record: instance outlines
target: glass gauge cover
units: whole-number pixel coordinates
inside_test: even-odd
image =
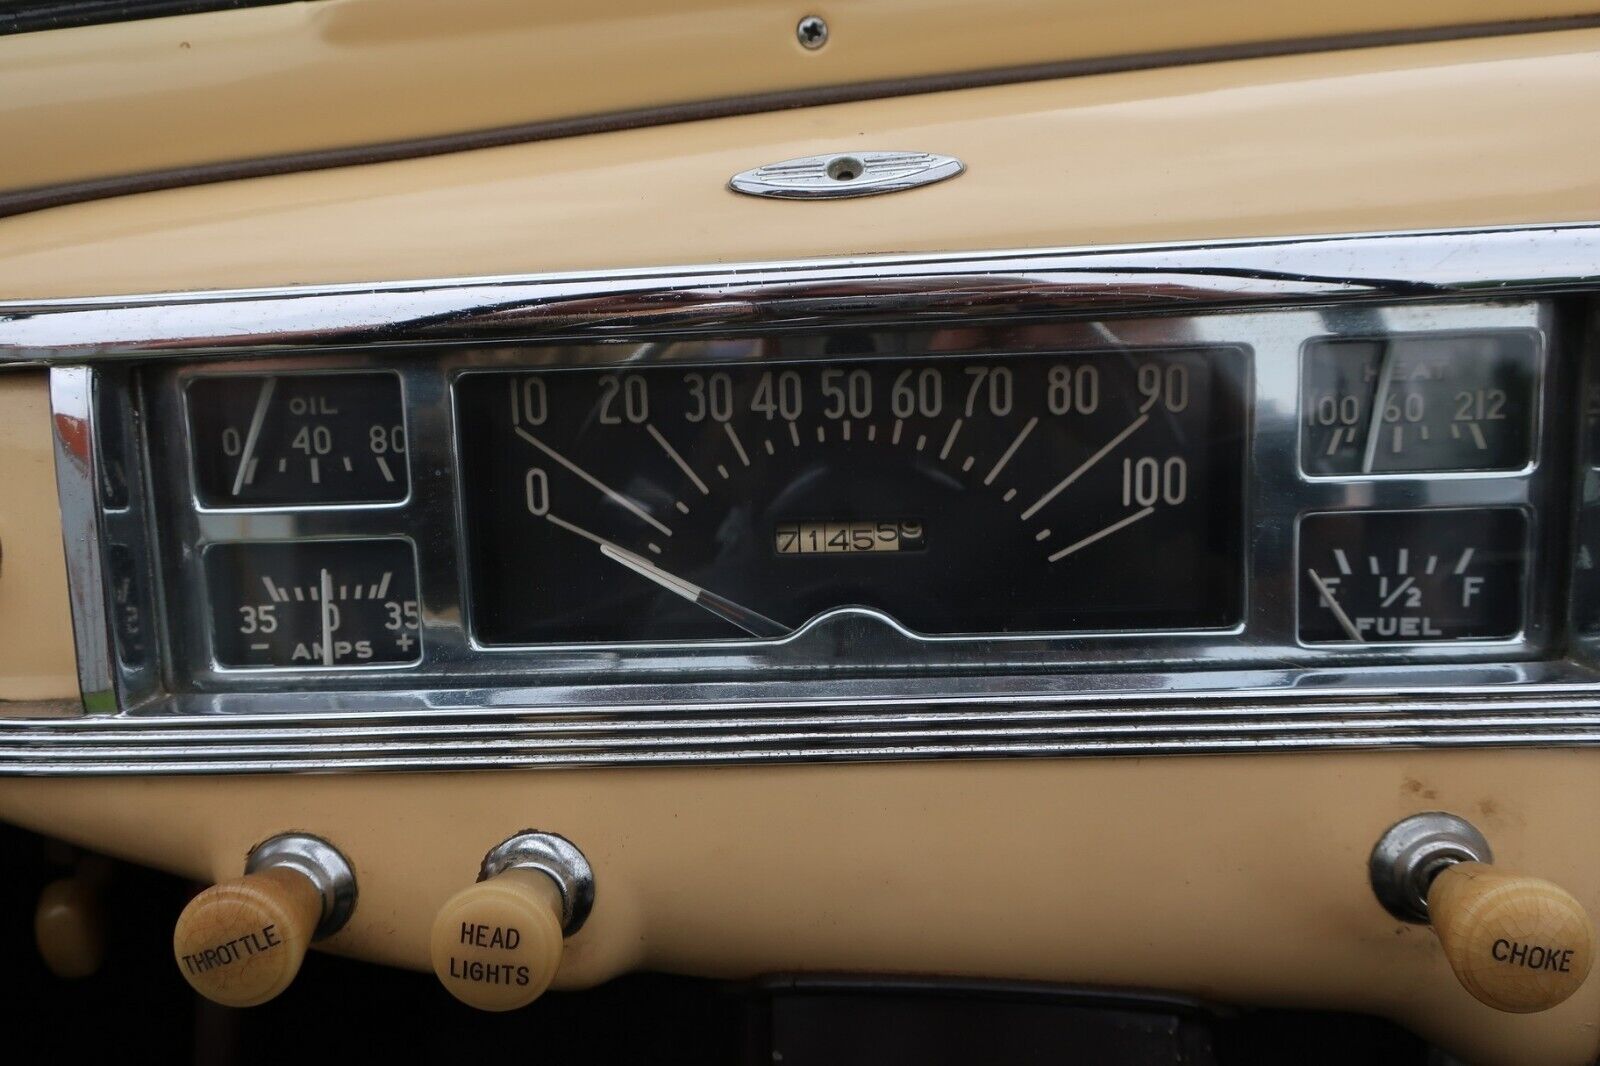
[[[1523,629],[1523,591],[1527,557],[1527,522],[1522,510],[1500,509],[1338,513],[1307,515],[1299,526],[1299,635],[1306,643],[1401,643],[1512,638]]]
[[[782,638],[832,610],[867,609],[917,633],[941,635],[1225,627],[1241,618],[1245,359],[1237,348],[1188,348],[983,357],[467,374],[456,385],[475,635],[487,644]]]
[[[1515,470],[1526,466],[1531,456],[1537,376],[1537,337],[1527,333],[1506,332],[1475,335],[1412,335],[1370,340],[1318,340],[1305,346],[1302,363],[1301,466],[1310,475],[1355,475],[1373,473]]]
[[[415,557],[411,543],[404,539],[379,539],[213,544],[205,550],[205,567],[210,597],[213,655],[219,665],[232,668],[334,668],[415,663],[421,650]]]
[[[213,507],[323,505],[398,502],[407,497],[408,477],[405,424],[399,376],[387,372],[200,377],[188,384],[188,401],[197,490],[201,503]]]

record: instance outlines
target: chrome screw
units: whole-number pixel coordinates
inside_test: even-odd
[[[810,15],[801,19],[797,25],[796,32],[797,39],[802,46],[809,50],[816,50],[822,48],[827,42],[829,35],[829,29],[825,20],[818,16]]]

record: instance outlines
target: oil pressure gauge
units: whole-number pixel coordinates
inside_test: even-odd
[[[1496,509],[1318,514],[1305,517],[1300,524],[1299,575],[1299,636],[1306,643],[1410,643],[1511,638],[1523,629],[1522,607],[1527,535],[1526,517],[1519,509]]]
[[[214,507],[322,505],[397,502],[407,497],[408,472],[401,386],[392,372],[205,377],[192,381],[188,390],[197,490],[203,504]]]

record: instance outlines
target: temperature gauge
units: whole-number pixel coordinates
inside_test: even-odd
[[[399,502],[407,496],[408,470],[400,378],[391,373],[337,374],[204,377],[193,381],[188,388],[198,495],[206,506],[278,506]]]
[[[1299,581],[1299,636],[1306,643],[1423,642],[1511,638],[1521,631],[1527,532],[1525,514],[1512,508],[1475,510],[1318,514],[1305,517],[1300,525]]]
[[[213,544],[206,550],[205,565],[211,600],[213,657],[223,667],[331,668],[415,663],[421,655],[415,559],[411,542],[400,539],[365,539],[361,540]]]
[[[1303,362],[1301,454],[1303,470],[1312,475],[1414,472],[1514,470],[1527,465],[1531,452],[1535,390],[1536,338],[1529,334],[1508,332],[1482,335],[1408,336],[1377,340],[1319,341],[1306,346]]]

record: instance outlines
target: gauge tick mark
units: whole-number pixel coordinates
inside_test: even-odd
[[[652,516],[644,507],[625,495],[613,489],[540,440],[521,426],[517,426],[513,429],[518,435],[609,498],[631,512],[666,536],[672,536],[672,530]]]
[[[1048,557],[1048,561],[1053,563],[1066,556],[1074,553],[1141,520],[1154,512],[1154,506],[1147,506],[1141,510],[1125,517],[1098,531],[1056,552]]]
[[[709,495],[709,488],[688,464],[681,455],[652,424],[646,423],[646,430],[670,458],[703,495]]]
[[[1008,446],[995,464],[984,478],[983,484],[990,485],[1011,459],[1024,441],[1038,424],[1040,418],[1032,416]]]
[[[1030,519],[1049,502],[1074,483],[1085,473],[1146,423],[1149,419],[1149,414],[1141,414],[1128,426],[1120,432],[1042,496],[1030,507],[1022,513],[1021,518],[1025,521]]]
[[[952,425],[939,453],[939,458],[943,460],[947,459],[952,449],[954,443],[963,425],[964,420],[958,417]]]
[[[724,423],[724,429],[741,463],[747,468],[751,465],[750,460],[742,443],[731,423]]]

